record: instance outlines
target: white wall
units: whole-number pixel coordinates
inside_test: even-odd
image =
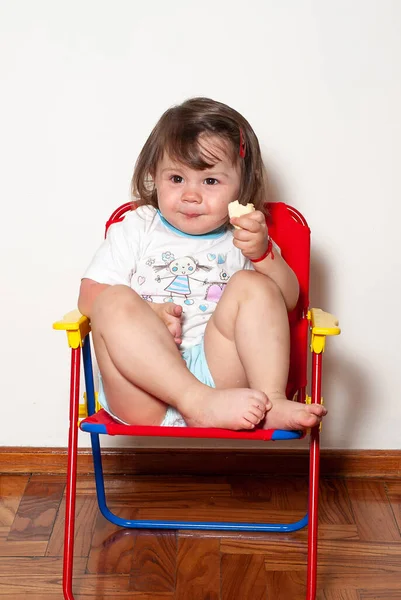
[[[0,445],[62,446],[66,444],[69,360],[64,334],[52,332],[51,323],[75,306],[80,276],[102,237],[104,223],[113,209],[127,200],[134,161],[152,126],[167,107],[195,95],[206,95],[232,105],[250,120],[260,139],[278,199],[292,203],[307,216],[313,233],[312,302],[339,315],[344,335],[329,342],[323,391],[330,411],[324,430],[323,446],[338,448],[399,448],[401,439],[399,321],[400,276],[401,118],[401,3],[397,0],[263,0],[141,1],[57,0],[0,0],[0,57],[2,88],[0,96],[2,292],[0,298],[2,321],[2,365]]]

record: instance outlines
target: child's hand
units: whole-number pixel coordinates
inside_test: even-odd
[[[266,252],[268,245],[268,231],[264,214],[260,211],[255,211],[239,217],[234,217],[230,219],[230,224],[240,227],[240,229],[235,229],[233,233],[233,245],[240,249],[245,257],[251,259],[256,259],[262,256]]]
[[[154,311],[164,323],[174,338],[175,343],[179,346],[182,342],[182,328],[181,323],[182,307],[172,302],[165,303],[148,303]]]

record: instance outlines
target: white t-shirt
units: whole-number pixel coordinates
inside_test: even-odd
[[[173,302],[183,307],[182,330],[182,351],[201,342],[206,325],[216,306],[230,277],[237,271],[245,269],[254,269],[251,261],[245,258],[240,250],[233,245],[233,235],[231,229],[223,227],[219,230],[203,235],[189,235],[175,228],[163,218],[159,211],[150,206],[141,206],[126,215],[123,221],[110,226],[107,237],[97,251],[83,277],[109,285],[121,284],[129,286],[145,300],[158,303]]]

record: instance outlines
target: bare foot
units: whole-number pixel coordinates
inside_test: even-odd
[[[246,388],[217,390],[203,385],[201,390],[194,392],[178,407],[188,425],[194,427],[214,427],[234,430],[247,429],[252,429],[262,421],[272,404],[263,392]]]
[[[320,423],[322,419],[327,413],[326,408],[318,404],[312,404],[308,405],[288,400],[285,396],[278,396],[270,399],[272,400],[272,408],[267,414],[263,428],[268,429],[299,430],[316,426]]]

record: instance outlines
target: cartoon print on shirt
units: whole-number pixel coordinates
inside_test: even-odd
[[[206,271],[210,271],[212,267],[200,265],[198,261],[190,256],[185,256],[177,259],[169,252],[162,254],[162,259],[168,264],[162,265],[156,265],[152,268],[157,272],[166,269],[172,274],[161,278],[159,274],[155,279],[159,284],[164,279],[170,279],[173,274],[173,280],[163,289],[170,294],[163,302],[173,302],[173,296],[185,296],[184,304],[190,305],[195,301],[188,297],[191,293],[190,280],[198,281],[205,285],[208,283],[207,279],[199,279],[191,275],[201,269]],[[170,262],[167,263],[166,257],[170,258]]]
[[[210,301],[216,303],[219,301],[223,293],[225,288],[225,284],[215,283],[213,283],[207,288],[205,296],[205,300]]]
[[[226,284],[230,277],[226,271],[222,270],[219,275],[220,279],[225,283],[215,282],[211,283],[206,290],[205,299],[206,300],[217,303],[220,299],[224,291]]]
[[[169,251],[162,253],[162,260],[166,263],[170,263],[173,259],[174,261],[175,257],[174,254]]]
[[[210,261],[215,261],[217,258],[217,264],[223,264],[226,262],[227,254],[228,253],[222,254],[220,253],[216,255],[215,253],[208,253],[207,255],[207,259]]]

